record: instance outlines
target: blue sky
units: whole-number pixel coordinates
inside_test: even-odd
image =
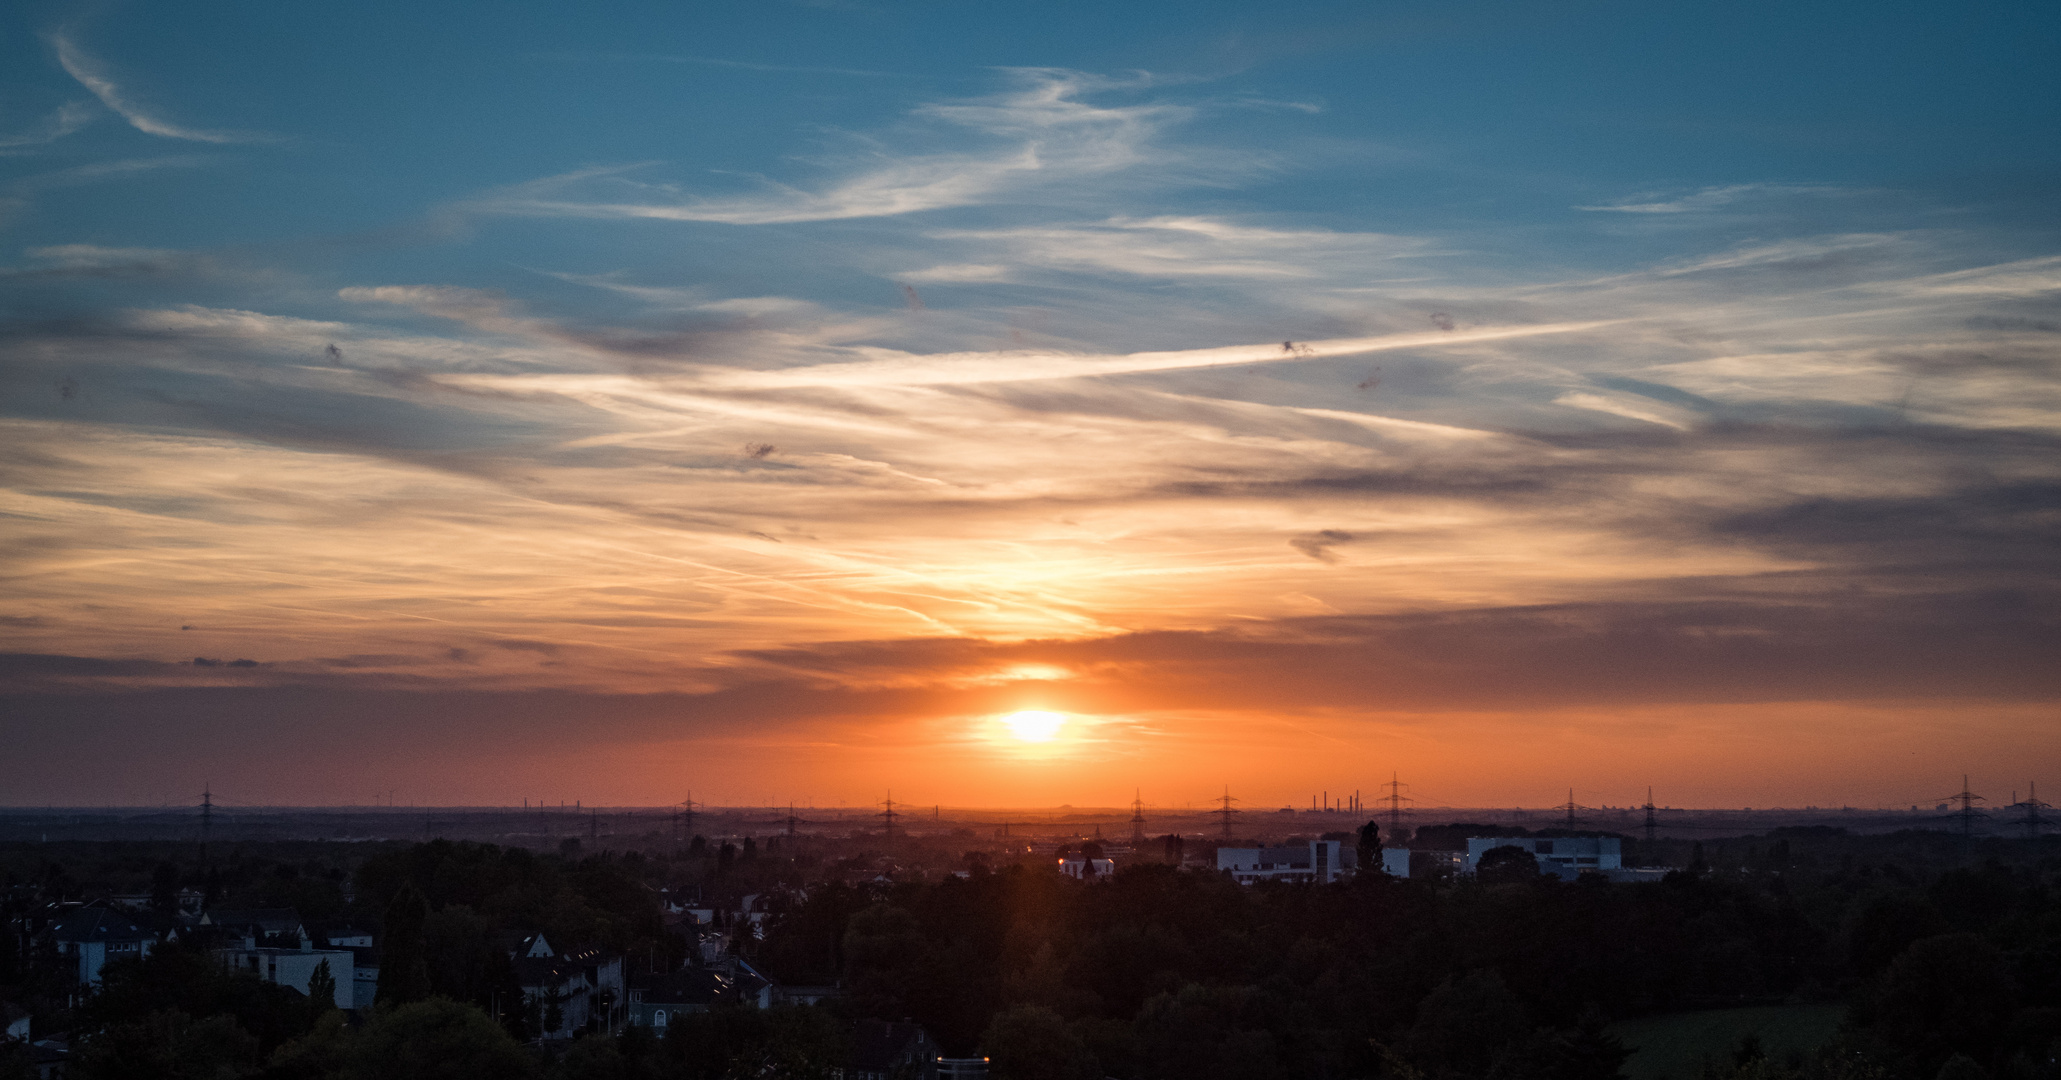
[[[1506,804],[1511,783],[1560,797],[1521,756],[1486,772],[1453,764],[1480,737],[1555,739],[1592,793],[1666,778],[1706,799],[1905,802],[1923,762],[1958,753],[2004,768],[2054,737],[2023,719],[2061,690],[2021,662],[2057,640],[2053,551],[2061,436],[2058,15],[2050,5],[1198,4],[23,4],[0,15],[0,416],[10,591],[0,642],[38,801],[126,798],[163,754],[93,779],[51,769],[83,738],[75,710],[181,736],[198,761],[219,737],[184,693],[261,714],[280,694],[395,695],[449,721],[382,733],[386,754],[317,793],[326,800],[407,783],[422,746],[489,722],[488,693],[598,715],[583,799],[656,799],[669,780],[638,765],[729,748],[774,802],[954,762],[966,792],[1081,802],[1133,785],[1148,759],[1251,768],[1254,788],[1353,785],[1296,772],[1314,746],[1359,769],[1453,770],[1445,789]],[[1704,780],[1693,761],[1742,754],[1777,729],[1815,732],[1793,775],[1754,791]],[[996,741],[994,716],[1029,707],[1066,710],[1071,735],[1034,753]],[[565,774],[520,756],[495,763],[463,798],[551,797],[484,777]],[[1580,760],[1633,716],[1674,743]],[[1836,769],[1848,733],[1884,730],[1880,760]],[[248,762],[253,778],[306,750],[289,739]],[[1637,679],[1614,650],[1635,639],[1654,653]]]

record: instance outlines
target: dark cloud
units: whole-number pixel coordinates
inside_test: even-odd
[[[1329,549],[1335,546],[1351,542],[1356,538],[1351,533],[1339,530],[1326,529],[1318,532],[1299,535],[1289,540],[1288,544],[1308,557],[1324,563],[1336,563],[1340,558]]]

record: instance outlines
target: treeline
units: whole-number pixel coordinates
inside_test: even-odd
[[[1109,882],[1086,884],[1029,866],[877,891],[824,886],[774,923],[758,958],[780,977],[814,980],[832,968],[843,976],[855,1014],[918,1020],[952,1053],[995,1055],[1000,1076],[1110,1076],[1143,1080],[1261,1080],[1268,1077],[1611,1078],[1624,1058],[1602,1025],[1646,1014],[1726,1005],[1842,1001],[1855,1005],[1839,1052],[1793,1069],[1931,1079],[1957,1056],[1999,1078],[2050,1079],[2061,1054],[2061,914],[2054,892],[2061,861],[2016,866],[1993,864],[1922,876],[1888,863],[1810,872],[1786,868],[1673,874],[1662,884],[1563,883],[1543,877],[1427,884],[1371,876],[1336,886],[1237,886],[1221,876],[1152,863],[1124,868]],[[1764,1072],[1786,1066],[1745,1053],[1735,1065]],[[1759,846],[1791,859],[1786,837]],[[1042,1062],[1027,1073],[1009,1062],[1027,1054]]]

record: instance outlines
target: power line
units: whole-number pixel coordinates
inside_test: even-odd
[[[893,840],[896,820],[903,815],[896,811],[890,790],[883,805],[885,810],[876,815],[882,819],[884,824],[884,837],[889,840]]]
[[[1243,812],[1233,808],[1231,804],[1239,800],[1230,795],[1226,784],[1224,795],[1214,801],[1221,802],[1221,808],[1213,813],[1221,816],[1221,835],[1227,839],[1232,837],[1233,833],[1232,825],[1233,815]]]
[[[1134,789],[1133,814],[1131,818],[1132,832],[1132,839],[1134,844],[1142,844],[1145,840],[1145,833],[1146,819],[1144,815],[1144,806],[1140,789]]]
[[[1390,837],[1398,836],[1400,830],[1400,817],[1403,803],[1417,801],[1409,797],[1401,795],[1401,791],[1409,785],[1401,785],[1397,773],[1392,773],[1392,781],[1379,786],[1389,789],[1390,794],[1375,800],[1379,802],[1388,802],[1391,820]]]

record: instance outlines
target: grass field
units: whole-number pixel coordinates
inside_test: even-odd
[[[1845,1013],[1844,1005],[1805,1005],[1749,1007],[1668,1014],[1614,1024],[1609,1030],[1634,1051],[1624,1070],[1631,1080],[1695,1080],[1705,1060],[1727,1061],[1743,1037],[1755,1035],[1770,1058],[1779,1058],[1792,1050],[1811,1051],[1832,1039]]]

